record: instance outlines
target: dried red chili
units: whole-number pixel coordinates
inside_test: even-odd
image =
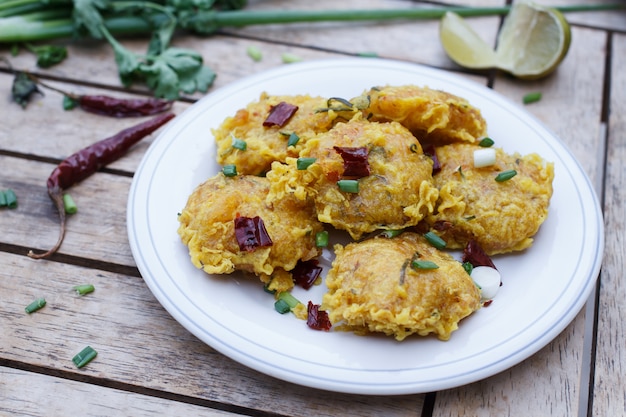
[[[490,257],[486,254],[482,248],[474,239],[468,241],[465,248],[464,248],[462,260],[464,262],[469,262],[473,267],[482,266],[488,266],[497,269],[494,264]]]
[[[343,177],[348,177],[356,179],[368,176],[370,175],[370,169],[368,161],[368,156],[369,152],[367,147],[341,147],[335,146],[334,148],[341,156],[344,162],[344,170]]]
[[[323,269],[319,264],[318,260],[313,259],[305,261],[300,261],[297,263],[295,268],[291,271],[294,282],[298,285],[305,289],[309,289],[315,282],[321,273]]]
[[[273,243],[265,227],[262,219],[258,216],[251,218],[242,216],[238,216],[234,219],[235,227],[235,234],[240,250],[250,252],[260,247],[265,247],[272,246]]]
[[[281,102],[276,105],[271,107],[270,111],[267,117],[263,123],[263,126],[267,127],[271,127],[276,126],[280,127],[284,126],[295,113],[299,107],[285,102]]]
[[[436,153],[435,148],[433,145],[428,145],[427,147],[423,148],[423,153],[431,158],[433,161],[432,175],[434,175],[440,172],[442,168],[439,160]]]
[[[328,331],[331,329],[332,325],[326,311],[320,309],[320,305],[313,304],[310,300],[307,306],[307,326],[310,328],[315,330]]]
[[[103,95],[83,95],[76,98],[81,109],[92,113],[114,117],[138,117],[152,115],[164,112],[170,110],[174,102],[156,98],[128,99],[116,98]]]
[[[110,137],[97,142],[77,152],[64,160],[53,170],[47,181],[48,194],[55,205],[60,216],[61,228],[57,243],[50,250],[39,254],[29,251],[28,256],[37,259],[44,258],[56,252],[64,239],[66,218],[63,199],[63,191],[88,177],[104,166],[118,159],[126,153],[130,147],[162,126],[174,117],[174,113],[167,113],[121,131]]]

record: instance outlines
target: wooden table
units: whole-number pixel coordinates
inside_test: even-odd
[[[604,210],[607,246],[597,289],[572,323],[553,341],[525,361],[497,375],[469,385],[434,393],[396,396],[369,396],[340,394],[293,385],[253,371],[214,351],[178,324],[155,299],[141,277],[130,250],[126,230],[126,203],[132,176],[153,137],[134,147],[128,155],[71,189],[80,211],[69,219],[67,235],[60,251],[49,259],[36,261],[25,256],[30,248],[46,248],[56,241],[58,217],[46,193],[45,181],[56,164],[75,151],[138,121],[113,119],[60,108],[61,95],[48,91],[24,109],[9,101],[13,76],[4,64],[0,69],[0,189],[14,189],[19,199],[18,209],[0,211],[0,416],[35,415],[61,416],[174,415],[422,416],[541,416],[626,415],[626,383],[623,377],[626,364],[626,287],[622,281],[625,255],[626,147],[626,13],[570,13],[573,41],[567,57],[553,76],[537,81],[520,81],[498,73],[464,73],[447,58],[438,41],[437,21],[347,24],[333,23],[256,26],[223,30],[211,38],[177,37],[174,44],[199,50],[218,75],[213,90],[249,75],[282,65],[281,54],[292,53],[307,61],[373,52],[381,57],[417,63],[457,72],[519,103],[527,92],[541,90],[544,98],[526,108],[564,140],[592,180]],[[49,83],[77,93],[105,93],[128,97],[147,93],[139,87],[127,91],[120,86],[111,49],[103,43],[69,43],[69,57],[63,64],[46,70],[38,69],[29,53],[10,58],[13,67],[34,72]],[[267,0],[250,2],[248,9],[297,8],[389,8],[422,6],[419,1],[385,0],[361,0],[298,2]],[[472,23],[486,40],[494,41],[500,21],[499,17],[473,19]],[[98,348],[97,360],[78,370],[70,359],[87,344]],[[25,314],[24,306],[43,295],[49,304],[36,314]],[[78,298],[70,288],[87,281],[95,285],[95,293]],[[245,52],[250,45],[263,51],[263,60],[254,63]],[[199,95],[175,102],[174,112],[183,112]],[[125,39],[124,44],[139,51],[145,47],[145,39]],[[500,6],[505,0],[471,0],[463,4]],[[10,57],[8,47],[0,47],[0,55]],[[541,3],[566,4],[564,0]]]

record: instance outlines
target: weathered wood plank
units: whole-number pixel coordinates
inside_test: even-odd
[[[217,353],[184,329],[162,308],[141,279],[54,262],[35,261],[25,257],[0,252],[0,291],[3,301],[0,305],[0,321],[2,328],[0,351],[3,359],[75,374],[82,379],[94,377],[115,381],[119,384],[140,387],[248,408],[290,415],[313,416],[394,416],[419,415],[423,400],[421,395],[389,397],[345,395],[306,388],[280,381],[253,371]],[[84,368],[77,370],[70,359],[88,344],[98,351],[98,357]],[[24,313],[24,307],[37,297],[45,297],[48,303],[44,308],[30,315]],[[95,292],[82,297],[75,295],[72,286],[89,282],[95,286]]]
[[[242,415],[190,404],[113,389],[63,379],[4,367],[0,367],[0,377],[2,381],[1,391],[0,415],[17,417],[42,415],[51,416],[73,416],[90,417],[130,415],[138,417],[151,417],[155,415],[163,415],[176,416],[189,415],[207,417],[225,417]]]
[[[585,311],[583,310],[576,318],[557,338],[536,354],[512,369],[480,382],[453,390],[437,393],[435,416],[488,415],[536,415],[567,416],[578,415],[579,395],[587,395],[586,388],[580,386],[583,369],[583,344],[585,336]],[[573,43],[570,53],[555,75],[544,80],[525,82],[502,76],[497,78],[494,89],[520,104],[522,96],[531,91],[540,91],[544,94],[541,101],[524,108],[540,119],[562,139],[575,155],[593,182],[602,176],[602,156],[598,150],[604,148],[601,123],[603,68],[598,62],[604,62],[606,35],[601,31],[573,28],[578,41]],[[569,105],[572,103],[586,103],[582,106]]]
[[[624,322],[626,315],[626,285],[624,281],[624,271],[626,267],[626,246],[624,239],[626,212],[626,192],[624,188],[626,181],[626,169],[624,163],[626,159],[626,144],[623,140],[626,136],[626,75],[623,69],[626,64],[626,35],[614,35],[612,53],[610,111],[607,153],[605,196],[606,251],[601,279],[600,296],[598,306],[598,319],[597,342],[593,396],[593,415],[624,415],[626,411],[626,382],[624,378],[626,366],[626,326]]]

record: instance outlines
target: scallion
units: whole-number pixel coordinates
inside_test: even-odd
[[[79,368],[83,367],[93,360],[97,356],[97,352],[91,346],[86,346],[85,348],[72,358],[73,363]]]
[[[42,308],[46,305],[46,300],[43,298],[37,298],[32,302],[28,305],[25,308],[26,313],[30,314]]]
[[[431,231],[430,231],[423,235],[429,243],[434,247],[438,249],[444,249],[447,245],[445,241],[439,236],[435,233]]]
[[[488,137],[484,137],[478,144],[479,146],[484,147],[489,147],[493,146],[495,142],[490,138]]]
[[[297,170],[305,170],[311,165],[316,162],[316,158],[310,157],[300,157],[302,158],[298,158],[296,162]]]
[[[226,164],[228,165],[224,165],[222,169],[223,175],[227,177],[233,177],[237,175],[237,172],[236,165],[232,164]]]
[[[282,314],[287,313],[285,312],[290,311],[300,304],[300,301],[295,298],[290,292],[284,291],[280,292],[274,305],[276,310]],[[286,304],[289,310],[282,312],[281,311],[285,309],[284,304]]]
[[[85,295],[94,291],[95,287],[91,284],[81,284],[83,285],[78,285],[73,287],[72,289],[77,292],[78,295]]]
[[[356,180],[340,180],[336,182],[338,186],[341,191],[349,193],[358,193],[359,191],[359,182]]]
[[[499,173],[494,179],[498,182],[504,182],[509,180],[518,174],[516,170],[507,170]]]
[[[298,143],[300,139],[298,135],[295,133],[291,133],[289,136],[287,146],[294,146]]]
[[[403,233],[404,229],[398,229],[394,230],[386,230],[380,233],[380,236],[387,238],[393,238]]]
[[[289,305],[285,300],[280,299],[275,302],[274,306],[275,310],[281,314],[284,314],[291,311],[291,309]]]
[[[427,270],[438,269],[439,267],[435,262],[424,260],[412,260],[411,263],[411,267],[414,269],[420,269]]]
[[[261,50],[257,47],[253,46],[249,46],[246,51],[248,56],[256,62],[260,62],[261,61],[263,56]]]
[[[298,62],[302,61],[302,58],[294,54],[288,53],[283,53],[281,56],[281,58],[282,62],[287,64],[292,63]]]
[[[63,199],[64,209],[67,214],[75,214],[77,211],[77,206],[70,194],[63,194]]]
[[[232,147],[239,150],[245,151],[247,148],[247,143],[243,140],[233,137],[232,140]]]
[[[329,235],[328,231],[323,231],[316,233],[315,240],[316,247],[327,247],[329,242]]]
[[[524,104],[528,104],[539,101],[542,97],[542,93],[540,92],[533,92],[525,95],[524,95],[522,100]]]
[[[483,148],[481,149],[475,149],[473,153],[473,163],[475,168],[481,168],[493,165],[497,162],[497,156],[495,148]]]

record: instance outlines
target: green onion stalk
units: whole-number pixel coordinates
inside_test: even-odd
[[[454,12],[464,17],[503,15],[510,11],[510,5],[500,7],[440,7],[375,10],[282,10],[278,11],[230,10],[201,10],[196,13],[181,11],[178,15],[178,26],[196,33],[206,35],[211,34],[225,27],[238,27],[251,25],[284,24],[301,22],[415,20],[440,19],[447,12]],[[74,37],[76,28],[73,19],[73,4],[71,0],[0,0],[0,43],[24,42]],[[134,13],[126,16],[108,16],[104,13],[104,24],[112,34],[151,34],[153,25],[143,17]],[[622,3],[607,4],[559,6],[554,8],[564,13],[610,10],[626,10],[626,4]],[[163,3],[158,1],[138,1],[134,2],[110,2],[114,11],[116,3],[135,3],[139,8],[142,4]]]

